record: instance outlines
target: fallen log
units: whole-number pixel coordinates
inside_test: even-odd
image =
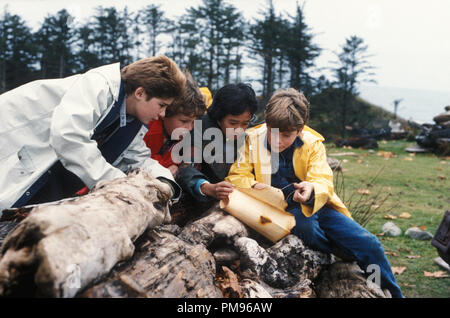
[[[133,254],[135,248],[133,242],[147,230],[169,220],[168,203],[170,192],[169,186],[154,178],[145,170],[133,170],[127,177],[99,183],[89,194],[81,197],[36,206],[30,211],[30,215],[19,224],[5,239],[1,248],[0,271],[0,295],[17,296],[72,297],[92,281],[108,273],[117,262],[128,260]]]
[[[6,239],[2,251],[3,257],[0,261],[0,282],[3,295],[25,294],[31,296],[76,297],[173,297],[177,298],[220,297],[384,297],[383,291],[368,285],[362,271],[354,263],[334,263],[334,257],[308,248],[298,237],[289,235],[274,244],[215,205],[199,217],[188,222],[183,227],[173,224],[160,225],[167,218],[165,185],[143,173],[139,172],[124,179],[108,183],[82,198],[41,208],[59,207],[58,211],[43,212],[39,209],[33,210]],[[48,212],[52,218],[43,218]],[[93,209],[95,213],[86,212]]]
[[[198,220],[192,220],[182,228],[175,225],[160,226],[144,235],[132,260],[125,265],[115,268],[106,279],[93,285],[82,293],[79,297],[175,297],[179,298],[204,297],[240,297],[247,298],[274,297],[278,298],[291,297],[307,298],[316,297],[384,297],[384,293],[375,286],[368,285],[362,271],[353,263],[334,262],[334,257],[308,248],[300,239],[293,235],[288,235],[275,245],[246,226],[234,217],[219,209],[217,205],[206,211]]]
[[[379,286],[367,279],[362,275],[362,271],[356,263],[335,262],[330,266],[328,270],[322,272],[316,282],[316,288],[317,297],[324,298],[392,298],[389,292],[384,293]]]
[[[216,265],[213,257],[204,245],[187,243],[168,231],[159,229],[150,231],[145,236],[136,251],[135,255],[131,261],[116,270],[105,280],[84,291],[79,297],[100,298],[126,298],[130,297],[167,298],[215,298],[223,296],[215,284]]]

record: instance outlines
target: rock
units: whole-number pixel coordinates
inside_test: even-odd
[[[426,231],[423,231],[416,227],[412,227],[405,231],[405,233],[406,235],[413,239],[422,240],[430,240],[434,237],[433,236],[430,232]]]
[[[427,153],[432,152],[432,149],[426,148],[424,148],[416,144],[406,148],[405,147],[405,151],[409,153]]]
[[[386,236],[395,237],[400,236],[402,233],[401,229],[396,225],[392,222],[388,222],[384,224],[382,228],[382,232],[384,232]]]
[[[441,155],[445,156],[450,154],[450,138],[439,138],[437,139],[436,140],[436,151]]]
[[[226,265],[230,264],[235,261],[239,259],[239,254],[235,251],[231,249],[227,248],[223,248],[216,251],[213,255],[215,259],[217,266]]]
[[[379,286],[369,281],[364,277],[363,272],[356,263],[350,263],[336,262],[330,266],[327,270],[322,271],[319,277],[315,283],[317,296],[321,298],[387,298]]]
[[[446,111],[446,112],[437,115],[432,119],[438,124],[439,124],[443,122],[449,121],[450,119],[450,111]]]
[[[450,120],[447,121],[439,123],[440,126],[446,129],[450,128]]]

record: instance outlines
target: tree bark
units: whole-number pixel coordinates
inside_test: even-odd
[[[163,223],[169,217],[167,204],[170,197],[169,186],[152,177],[149,173],[143,170],[133,170],[127,177],[99,183],[90,194],[80,197],[36,206],[24,220],[6,237],[1,250],[0,269],[0,295],[11,295],[59,297],[71,297],[91,282],[109,272],[117,262],[129,259],[134,253],[134,241],[147,229]]]
[[[98,298],[123,297],[146,297],[169,298],[213,298],[224,297],[215,284],[216,265],[212,254],[201,244],[190,244],[178,238],[167,230],[152,230],[146,235],[136,252],[133,260],[124,267],[113,271],[109,278],[83,292],[80,297]]]

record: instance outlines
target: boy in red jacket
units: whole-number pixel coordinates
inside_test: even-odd
[[[186,71],[185,75],[187,80],[184,94],[173,102],[166,110],[164,117],[149,122],[147,132],[143,139],[147,146],[151,151],[151,158],[155,159],[163,166],[169,169],[174,176],[176,175],[179,163],[173,162],[171,152],[173,148],[182,138],[182,135],[179,140],[172,140],[171,137],[173,131],[177,128],[185,128],[187,132],[193,129],[194,120],[203,115],[211,102],[211,94],[209,90],[203,87],[200,90],[190,74]]]

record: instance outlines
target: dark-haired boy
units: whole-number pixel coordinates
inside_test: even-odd
[[[257,108],[257,102],[255,93],[251,86],[243,83],[226,85],[218,90],[215,95],[206,115],[201,118],[201,125],[196,125],[191,133],[191,141],[201,140],[201,145],[193,145],[192,151],[194,155],[189,162],[185,162],[180,165],[176,180],[183,190],[198,201],[206,202],[227,197],[234,187],[224,180],[237,155],[237,136],[243,133],[248,128]],[[208,157],[205,150],[209,149],[216,143],[220,144],[220,149],[215,149],[222,154],[218,160]],[[208,135],[208,131],[215,131],[219,132],[218,140]],[[194,160],[196,152],[200,160]],[[228,163],[227,158],[232,158]]]
[[[308,246],[326,253],[332,253],[356,260],[361,269],[369,272],[375,264],[379,269],[381,288],[389,290],[393,297],[403,297],[384,253],[383,248],[377,238],[352,219],[350,213],[333,189],[333,174],[327,163],[325,149],[322,136],[305,125],[309,117],[309,104],[304,95],[293,89],[276,91],[265,108],[266,123],[251,129],[247,132],[248,137],[244,148],[243,158],[238,158],[231,168],[226,180],[238,187],[260,189],[269,185],[282,189],[288,204],[286,210],[295,216],[296,224],[291,232],[297,236]]]

